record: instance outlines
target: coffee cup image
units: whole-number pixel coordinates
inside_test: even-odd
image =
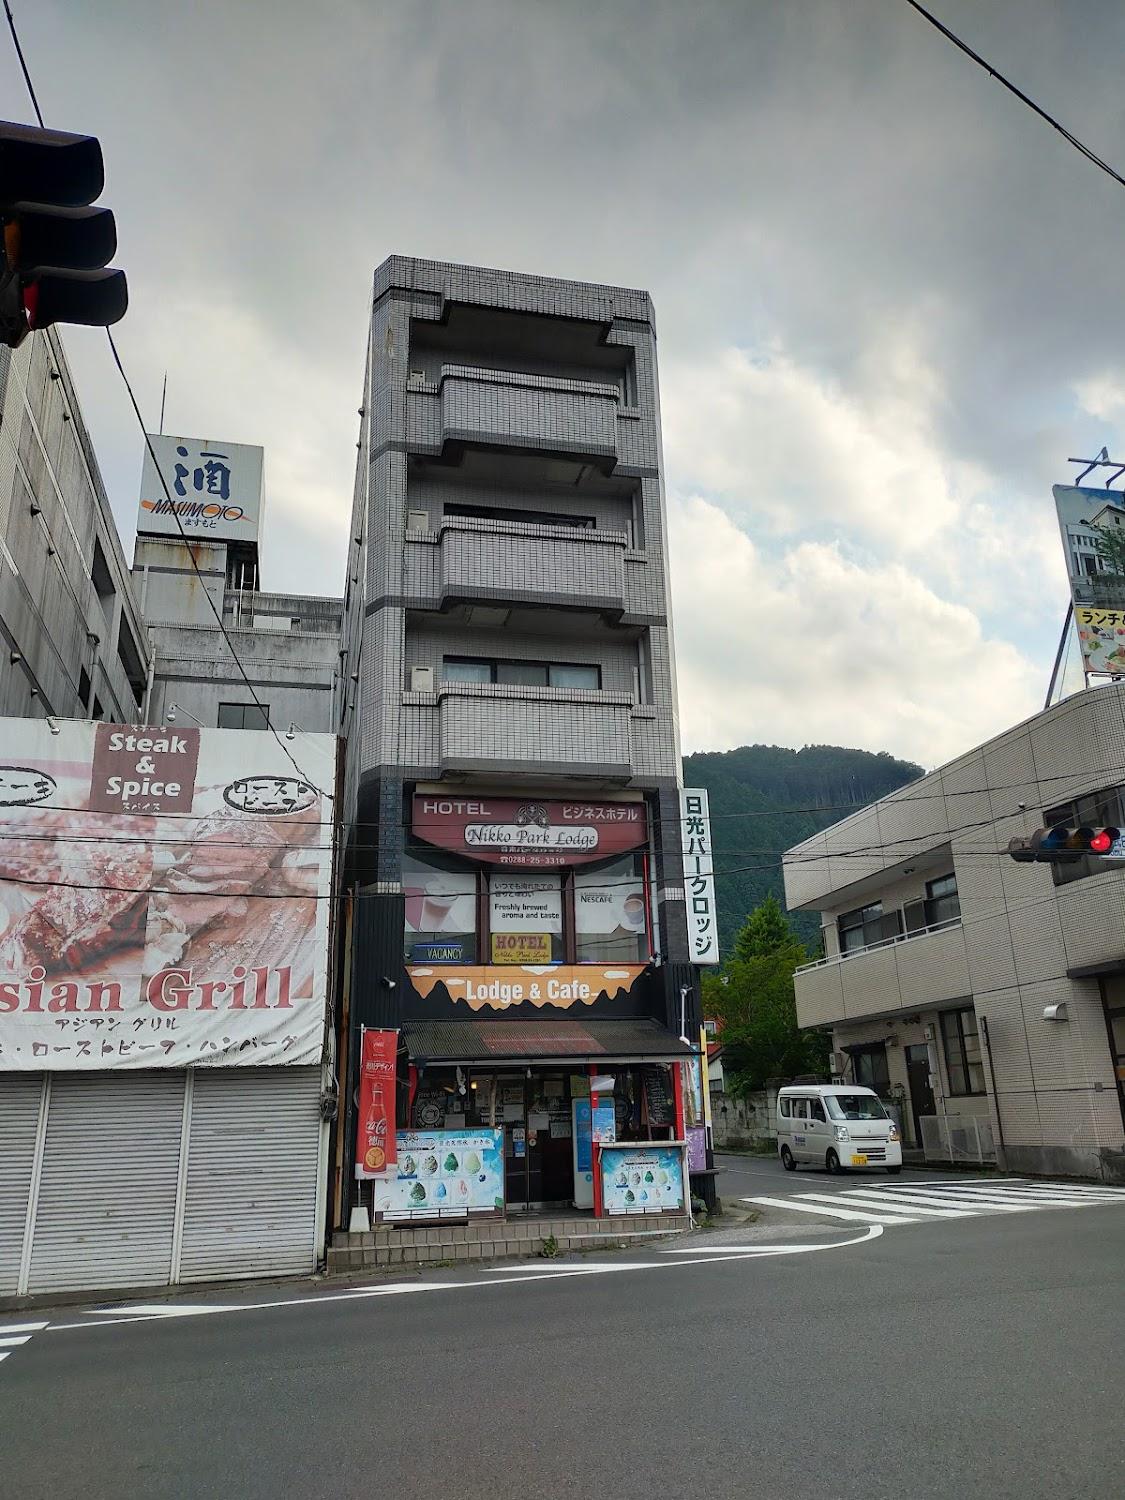
[[[626,927],[635,930],[640,930],[644,925],[645,914],[643,897],[639,894],[634,893],[627,896],[623,903],[623,922]]]

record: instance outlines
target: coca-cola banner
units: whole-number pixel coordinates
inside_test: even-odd
[[[545,868],[559,868],[599,860],[646,845],[647,835],[646,809],[642,802],[549,801],[530,798],[503,799],[418,793],[413,800],[412,827],[416,836],[432,844],[493,865]]]
[[[380,1176],[396,1162],[396,1083],[398,1031],[363,1028],[362,1036],[355,1173],[357,1178]]]
[[[323,1050],[336,748],[332,735],[302,735],[282,741],[273,733],[0,718],[0,1072],[316,1063]]]

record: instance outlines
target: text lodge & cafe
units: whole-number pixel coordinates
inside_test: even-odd
[[[569,1208],[633,1214],[685,1211],[689,1144],[692,1170],[704,1169],[706,1088],[698,1043],[668,1014],[648,806],[640,794],[602,801],[477,796],[421,789],[413,796],[403,862],[405,987],[399,1033],[367,1031],[364,1035],[356,1176],[370,1179],[370,1209],[378,1219],[438,1220],[459,1215]],[[389,1089],[367,1084],[388,1068],[390,1048],[397,1053],[393,1132]]]

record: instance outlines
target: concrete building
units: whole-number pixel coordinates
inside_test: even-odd
[[[1125,683],[1079,693],[786,852],[785,881],[789,908],[821,912],[825,957],[796,973],[799,1023],[832,1030],[838,1075],[870,1085],[899,1107],[907,1138],[938,1157],[995,1159],[1008,1169],[1125,1180],[1125,864],[1085,858],[1073,865],[1017,864],[1006,853],[1009,840],[1050,824],[1125,826]]]
[[[129,722],[142,717],[149,677],[150,653],[111,510],[57,331],[50,329],[29,338],[15,351],[0,347],[0,716],[90,718]]]
[[[641,1121],[641,1072],[688,1053],[679,1034],[698,1035],[697,985],[688,958],[679,833],[680,764],[668,592],[653,306],[645,292],[394,257],[375,276],[346,599],[338,724],[348,740],[345,819],[351,821],[348,879],[356,894],[350,1005],[353,1055],[359,1025],[401,1027],[413,1077],[446,1094],[449,1119],[474,1121],[474,1104],[497,1085],[513,1095],[506,1142],[508,1204],[575,1200],[570,1134],[571,1078],[596,1062],[615,1074],[619,1115]]]

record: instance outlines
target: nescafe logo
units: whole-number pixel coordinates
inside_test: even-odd
[[[281,814],[303,811],[313,806],[319,796],[317,789],[299,778],[273,775],[261,775],[241,778],[231,783],[224,789],[223,796],[226,803],[240,812],[255,814]]]
[[[41,771],[31,768],[12,766],[0,766],[0,806],[28,806],[43,802],[57,790],[57,784],[51,776]]]

